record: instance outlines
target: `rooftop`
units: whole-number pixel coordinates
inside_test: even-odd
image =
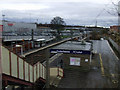
[[[69,42],[66,42],[62,44],[56,46],[51,49],[59,49],[72,50],[83,50],[87,51],[91,50],[91,43],[89,42],[85,42],[85,44],[82,44],[82,42],[71,41],[67,41]]]

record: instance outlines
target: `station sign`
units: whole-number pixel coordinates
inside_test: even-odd
[[[80,50],[71,50],[59,49],[50,49],[50,53],[59,53],[72,54],[89,54],[90,56],[91,52],[92,51]]]

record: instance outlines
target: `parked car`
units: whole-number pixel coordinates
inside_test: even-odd
[[[100,40],[104,40],[104,38],[100,38]]]

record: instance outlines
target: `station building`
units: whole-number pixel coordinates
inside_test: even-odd
[[[90,42],[83,42],[73,41],[69,41],[67,42],[66,42],[57,46],[56,46],[51,49],[50,50],[51,54],[62,53],[63,53],[62,59],[61,59],[63,63],[63,68],[71,68],[75,67],[76,68],[80,67],[84,69],[89,69],[90,67],[92,55],[92,43]],[[58,63],[60,62],[61,64],[60,60]]]
[[[119,30],[120,26],[117,26],[113,25],[115,26],[110,26],[110,32],[113,33],[119,33]]]
[[[22,33],[31,32],[31,29],[35,30],[37,27],[35,23],[31,23],[19,22],[6,21],[2,21],[3,28],[3,32],[13,32]]]

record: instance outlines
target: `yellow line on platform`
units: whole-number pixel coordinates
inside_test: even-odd
[[[102,60],[100,52],[99,54],[100,60],[101,70],[102,76],[105,76],[104,71],[103,63]]]

